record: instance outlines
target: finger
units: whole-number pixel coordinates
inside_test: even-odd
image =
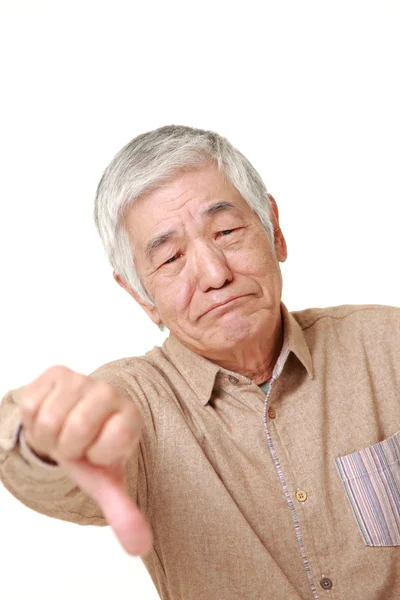
[[[61,377],[65,378],[66,374],[71,372],[68,368],[61,366],[54,366],[47,370],[29,384],[24,387],[21,393],[20,404],[21,415],[26,429],[31,428],[37,413],[45,397],[55,386]]]
[[[119,466],[112,470],[90,465],[86,460],[73,462],[61,460],[60,465],[77,483],[80,487],[98,503],[105,517],[121,544],[128,553],[137,556],[142,556],[148,553],[152,545],[152,535],[150,527],[144,516],[128,494],[124,484],[123,467]]]
[[[107,421],[95,442],[90,446],[86,452],[86,456],[90,462],[95,465],[106,466],[112,466],[128,458],[131,454],[135,446],[139,441],[140,437],[141,427],[138,419],[133,416],[131,411],[114,413]]]
[[[116,412],[118,407],[112,404],[102,404],[98,402],[99,398],[95,396],[91,398],[87,398],[71,412],[65,421],[59,434],[56,446],[56,452],[68,460],[80,460],[87,455],[87,450],[100,434],[105,424]],[[94,464],[104,464],[95,462]]]
[[[86,449],[96,437],[109,416],[119,408],[120,402],[115,394],[110,393],[109,387],[95,386],[87,378],[74,387],[65,388],[54,394],[45,401],[36,420],[35,433],[47,449],[51,448],[68,460],[78,460],[84,458]]]
[[[22,390],[19,407],[23,424],[26,430],[31,430],[40,407],[47,395],[51,392],[56,383],[48,381],[49,382],[42,382],[35,385],[30,384]]]
[[[37,411],[31,426],[31,434],[43,450],[49,452],[55,449],[57,445],[57,440],[64,423],[69,415],[81,400],[88,386],[84,380],[76,378],[59,381],[47,395]]]

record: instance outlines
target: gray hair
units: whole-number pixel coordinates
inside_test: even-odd
[[[97,188],[94,213],[95,223],[112,267],[119,276],[148,303],[154,306],[154,302],[142,284],[135,265],[134,248],[124,222],[127,212],[136,199],[168,183],[181,172],[198,169],[212,162],[216,164],[221,173],[228,179],[258,216],[266,231],[272,244],[275,237],[270,217],[271,203],[265,186],[259,174],[244,155],[237,150],[227,139],[214,132],[183,126],[169,125],[138,135],[118,152],[104,172]]]

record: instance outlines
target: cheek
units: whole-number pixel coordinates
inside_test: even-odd
[[[232,265],[236,271],[245,274],[252,276],[264,276],[268,274],[271,274],[276,271],[276,260],[270,246],[264,239],[262,244],[260,240],[254,239],[254,244],[237,253],[232,259]]]
[[[176,306],[182,310],[189,306],[193,293],[193,289],[189,282],[181,282],[177,289],[176,300]]]
[[[156,287],[159,291],[156,295],[156,303],[162,316],[165,317],[176,314],[181,315],[186,311],[190,303],[193,292],[192,285],[183,279],[177,278],[173,283],[170,279],[158,282]]]

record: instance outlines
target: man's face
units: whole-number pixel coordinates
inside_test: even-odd
[[[269,328],[275,327],[280,308],[282,282],[279,262],[286,259],[286,244],[279,227],[277,208],[274,200],[273,224],[276,238],[273,250],[266,232],[258,218],[239,193],[221,174],[215,166],[207,166],[200,170],[183,173],[170,183],[138,200],[127,215],[126,223],[134,248],[138,272],[145,287],[155,303],[155,307],[147,306],[134,291],[128,290],[143,307],[155,324],[163,323],[186,345],[198,353],[211,359],[223,350],[228,352],[239,345],[250,344],[258,335],[268,335]]]

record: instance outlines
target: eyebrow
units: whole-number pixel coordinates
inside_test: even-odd
[[[172,238],[178,234],[177,230],[172,229],[154,237],[146,244],[145,249],[145,253],[148,258],[151,259],[156,249],[167,242]]]
[[[219,201],[210,205],[199,214],[203,218],[209,218],[222,211],[227,210],[233,209],[238,210],[238,207],[226,201]]]
[[[171,229],[158,235],[151,239],[145,246],[145,253],[147,258],[151,259],[156,249],[163,245],[178,234],[177,229]],[[212,218],[217,213],[227,210],[239,210],[238,207],[226,201],[219,201],[210,205],[200,213],[200,217],[204,219]]]

